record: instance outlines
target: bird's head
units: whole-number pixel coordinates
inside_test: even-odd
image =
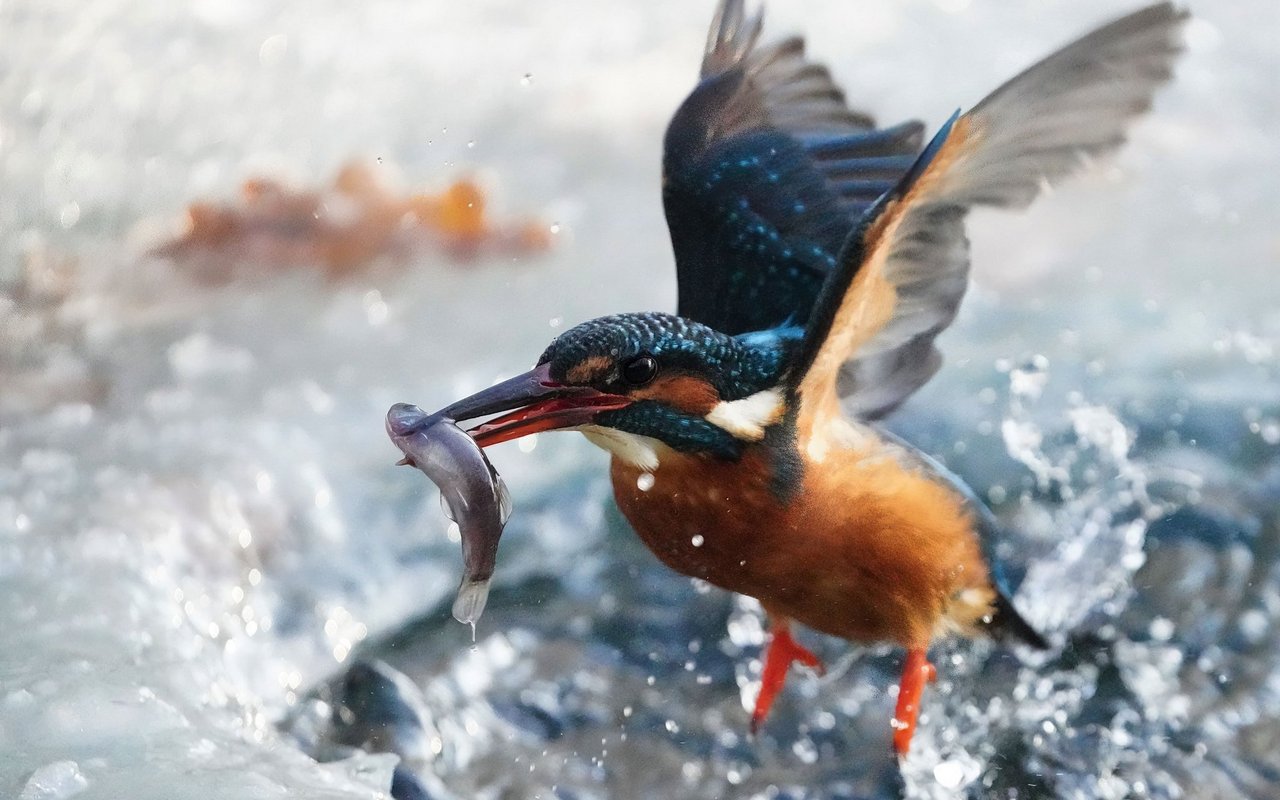
[[[553,340],[532,370],[448,406],[441,413],[459,422],[507,411],[469,431],[482,447],[550,429],[576,429],[624,460],[644,469],[654,469],[664,449],[730,459],[738,457],[746,445],[763,440],[767,428],[783,419],[786,409],[783,373],[801,334],[798,328],[730,336],[688,319],[661,313],[633,313],[601,317],[579,325]]]

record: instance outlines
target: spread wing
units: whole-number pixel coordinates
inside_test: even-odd
[[[745,16],[742,0],[722,0],[711,25],[698,85],[673,117],[664,139],[663,200],[677,265],[680,314],[730,334],[773,328],[786,322],[804,323],[850,232],[878,197],[893,187],[914,161],[922,142],[923,127],[917,121],[878,131],[868,115],[849,109],[827,69],[806,59],[803,40],[793,37],[767,47],[757,47],[762,25],[761,15]]]
[[[884,196],[850,238],[815,307],[793,378],[806,404],[832,414],[839,395],[846,397],[844,409],[870,419],[893,409],[931,377],[940,360],[932,341],[953,319],[968,283],[968,249],[962,221],[969,208],[980,204],[1012,208],[1025,208],[1045,187],[1074,172],[1091,158],[1113,151],[1123,142],[1126,125],[1150,107],[1155,91],[1170,78],[1172,65],[1181,48],[1180,27],[1188,15],[1165,2],[1128,15],[1070,44],[1012,79],[962,116],[957,115],[942,128],[894,190]]]

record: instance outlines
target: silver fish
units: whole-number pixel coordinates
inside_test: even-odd
[[[397,403],[387,413],[386,430],[391,440],[405,455],[400,464],[412,466],[423,472],[440,490],[446,513],[459,525],[464,559],[464,575],[452,610],[455,619],[474,626],[486,604],[500,536],[511,511],[511,502],[505,484],[473,438],[442,414],[428,414],[415,405]]]

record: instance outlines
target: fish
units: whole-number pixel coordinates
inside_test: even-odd
[[[495,570],[497,549],[502,532],[511,512],[511,498],[504,482],[473,438],[442,413],[428,414],[416,405],[397,403],[387,412],[386,433],[405,456],[398,464],[414,467],[425,474],[441,491],[442,506],[449,518],[458,524],[463,551],[464,573],[451,611],[456,620],[474,626],[482,614],[488,598],[490,581]]]

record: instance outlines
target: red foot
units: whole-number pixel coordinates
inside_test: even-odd
[[[750,722],[750,730],[753,735],[757,732],[767,715],[777,694],[783,686],[790,664],[795,661],[814,669],[821,675],[824,670],[821,661],[811,652],[799,644],[791,637],[788,624],[774,624],[767,648],[761,687]]]
[[[927,661],[925,648],[915,648],[908,651],[899,686],[899,691],[894,718],[891,723],[893,730],[893,747],[898,756],[904,756],[908,753],[912,737],[915,730],[921,697],[925,682],[935,682],[937,675],[935,667]]]

